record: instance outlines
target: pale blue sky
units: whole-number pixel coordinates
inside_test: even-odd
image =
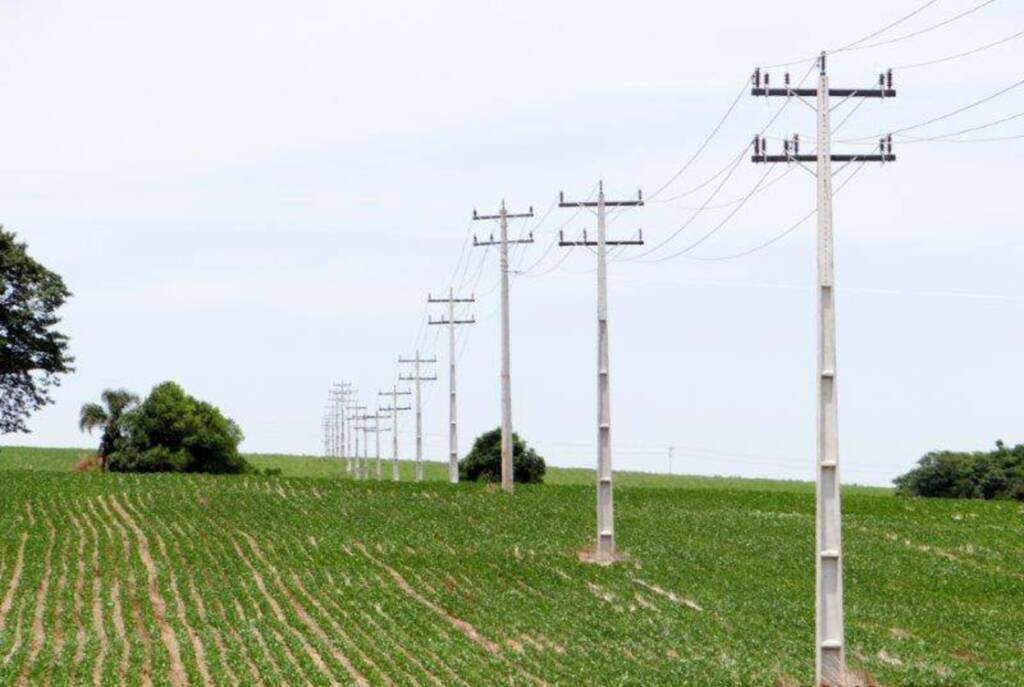
[[[424,327],[426,294],[449,286],[474,208],[493,211],[501,200],[545,214],[560,189],[584,197],[604,177],[611,196],[655,191],[688,159],[737,94],[753,68],[847,44],[923,4],[915,1],[722,3],[466,2],[277,2],[41,2],[0,6],[0,220],[29,242],[34,255],[64,275],[75,295],[64,312],[78,368],[57,393],[57,403],[31,419],[32,435],[4,437],[9,444],[88,445],[75,425],[77,408],[110,385],[144,391],[171,378],[239,420],[247,436],[244,450],[316,453],[328,384],[349,379],[369,398],[393,382],[397,355],[410,355]],[[982,449],[998,438],[1024,442],[1021,342],[1024,338],[1024,244],[1019,223],[1019,141],[897,144],[897,164],[864,168],[836,200],[841,460],[847,480],[884,484],[932,448]],[[613,263],[610,276],[614,462],[618,469],[665,470],[667,446],[675,444],[677,472],[812,478],[814,435],[814,250],[812,222],[781,241],[739,260]],[[512,284],[514,423],[554,465],[593,465],[595,429],[593,257],[578,251],[552,271],[562,251],[554,247],[533,272]],[[1023,39],[944,65],[896,71],[897,100],[863,104],[835,138],[874,135],[950,111],[1017,82]],[[962,52],[1024,30],[1024,9],[1000,0],[944,28],[879,48],[835,54],[829,64],[834,86],[871,85],[880,70]],[[460,360],[461,448],[498,421],[496,256],[473,249],[467,282],[478,293],[477,318]],[[690,256],[723,257],[770,239],[814,207],[814,180],[797,169],[754,198]],[[729,163],[780,105],[746,96],[702,157],[658,201],[693,187]],[[676,202],[654,202],[615,219],[610,232],[623,236],[641,226],[652,244],[672,234],[705,198],[710,188]],[[1024,111],[1024,87],[913,134],[949,133]],[[446,367],[442,364],[425,408],[429,458],[446,455]],[[525,268],[544,255],[558,226],[577,232],[591,222],[555,208],[519,262]],[[941,0],[877,41],[926,28],[979,4],[973,0]],[[813,112],[793,103],[768,133],[813,135]],[[685,248],[720,223],[729,209],[702,213],[664,250]],[[765,170],[744,162],[715,201],[742,197]],[[964,137],[1024,134],[1024,118]],[[444,360],[446,345],[433,328],[418,343]]]

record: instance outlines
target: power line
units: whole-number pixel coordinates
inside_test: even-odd
[[[1024,117],[1024,112],[1020,112],[997,120],[945,134],[928,137],[917,137],[902,135],[909,143],[916,143],[937,141],[993,127],[1003,123]]]
[[[852,50],[857,50],[870,49],[884,46],[910,39],[944,27],[952,23],[968,16],[997,1],[995,0],[983,0],[985,1],[950,18],[938,23],[922,29],[900,36],[871,44],[845,47],[832,52],[842,52]]]
[[[998,46],[1024,36],[1024,31],[1020,31],[1007,37],[985,45],[964,52],[937,59],[921,62],[896,66],[894,69],[903,70],[935,65],[973,55]]]
[[[1024,78],[1000,90],[981,99],[952,111],[932,118],[925,121],[891,130],[890,134],[898,134],[927,126],[934,123],[950,118],[981,105],[1024,85]],[[877,138],[874,136],[861,136],[842,139],[838,142],[849,143],[854,143]]]

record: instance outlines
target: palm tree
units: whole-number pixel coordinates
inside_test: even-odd
[[[135,394],[124,389],[116,390],[107,389],[102,392],[101,397],[104,404],[94,403],[86,403],[81,407],[79,425],[81,430],[91,433],[93,429],[103,427],[103,432],[97,454],[101,461],[101,468],[106,472],[108,456],[115,450],[115,443],[122,435],[122,423],[127,412],[139,402],[139,397]]]

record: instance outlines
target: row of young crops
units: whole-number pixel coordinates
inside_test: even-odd
[[[810,683],[813,634],[811,548],[813,504],[805,494],[711,490],[633,489],[617,494],[624,562],[605,568],[580,563],[576,555],[592,538],[592,489],[572,486],[523,488],[512,498],[470,485],[359,483],[341,480],[8,473],[0,504],[0,684],[41,684],[646,684],[770,685]],[[849,611],[852,661],[888,685],[1011,685],[1024,668],[1021,626],[1024,515],[1015,504],[926,503],[856,495],[847,500]]]

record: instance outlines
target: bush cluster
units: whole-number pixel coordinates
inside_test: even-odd
[[[988,452],[961,452],[939,451],[926,454],[914,469],[894,480],[899,494],[918,496],[975,499],[1011,499],[1024,500],[1024,444],[1009,448],[1001,441],[997,441],[995,450]]]
[[[125,472],[180,472],[239,473],[254,472],[253,468],[243,459],[237,448],[244,436],[237,424],[225,417],[215,406],[188,396],[180,386],[172,382],[166,382],[155,387],[143,402],[124,416],[121,436],[116,442],[115,449],[108,457],[110,470]]]
[[[469,454],[459,462],[460,481],[470,481],[501,482],[501,429],[497,428],[478,436]],[[513,432],[513,481],[520,483],[542,483],[546,470],[545,460],[519,436]]]

